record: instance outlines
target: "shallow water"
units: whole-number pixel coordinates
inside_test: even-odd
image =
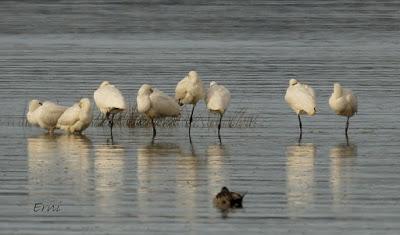
[[[290,1],[253,1],[247,5],[232,4],[226,1],[214,1],[208,4],[198,1],[187,4],[172,1],[128,2],[96,1],[92,3],[35,1],[34,3],[8,1],[0,3],[0,153],[0,234],[56,234],[159,233],[258,233],[290,234],[296,232],[311,234],[398,234],[400,230],[399,181],[399,124],[400,48],[398,40],[400,5],[394,1],[379,3],[372,1],[305,1],[300,4]],[[90,97],[102,80],[109,80],[118,86],[130,104],[134,106],[137,89],[143,82],[150,83],[169,94],[173,94],[175,84],[191,69],[196,69],[206,84],[213,80],[219,81],[232,91],[232,102],[227,115],[246,108],[246,115],[258,117],[254,128],[223,128],[221,144],[214,128],[198,128],[200,118],[207,116],[203,102],[197,107],[191,145],[185,128],[159,128],[157,139],[151,142],[151,128],[115,128],[113,143],[108,139],[108,128],[90,127],[85,136],[47,135],[40,129],[21,126],[27,103],[32,98],[49,99],[69,106],[81,97]],[[314,87],[318,97],[318,115],[303,118],[304,133],[301,143],[297,142],[298,128],[297,118],[284,102],[283,97],[290,78],[295,78]],[[359,113],[351,119],[349,145],[343,135],[345,119],[334,115],[327,105],[333,82],[340,82],[354,91],[359,97]],[[244,208],[233,211],[226,217],[212,206],[212,199],[223,185],[240,192],[248,192],[244,200]],[[34,212],[35,203],[60,205],[60,211]]]

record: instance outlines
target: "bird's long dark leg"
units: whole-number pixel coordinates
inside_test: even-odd
[[[113,123],[114,115],[116,114],[111,114],[110,116],[109,123],[111,135],[111,139],[113,136],[113,132],[112,131],[113,127]]]
[[[220,135],[221,124],[222,120],[223,114],[220,114],[220,118],[218,126],[218,137],[221,138]]]
[[[152,126],[153,130],[153,138],[155,138],[156,134],[156,130],[155,126],[154,119],[151,119]]]
[[[299,125],[300,131],[298,142],[300,144],[302,137],[302,124],[300,114],[298,114]]]
[[[298,114],[298,118],[299,122],[300,133],[302,133],[302,124],[300,114]]]
[[[189,141],[192,146],[192,141],[190,133],[190,130],[189,133]]]
[[[345,131],[346,138],[348,138],[348,134],[349,122],[350,117],[348,115],[347,119]]]
[[[298,139],[298,145],[302,144],[301,143],[302,137],[302,133],[301,131]]]
[[[193,120],[193,116],[194,110],[196,105],[194,104],[193,103],[193,108],[192,109],[190,118],[189,123],[189,135],[190,137],[191,129],[191,125]]]
[[[110,141],[111,139],[111,145],[114,145],[114,141],[112,132],[111,131],[111,136]]]
[[[106,120],[108,121],[108,125],[110,125],[110,118],[109,120],[110,116],[110,114],[108,111],[106,114]],[[103,120],[104,122],[104,119]]]
[[[108,124],[112,129],[113,125],[113,119],[115,114],[111,113],[110,115],[109,113],[107,120],[108,118],[109,123]]]

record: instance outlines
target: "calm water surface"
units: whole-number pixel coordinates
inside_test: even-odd
[[[74,234],[189,233],[193,234],[216,233],[242,234],[259,233],[284,234],[398,234],[400,230],[399,179],[400,105],[400,46],[398,42],[400,26],[400,4],[396,1],[300,1],[253,1],[243,4],[226,1],[193,1],[189,3],[177,1],[4,1],[0,2],[0,176],[0,234]],[[83,136],[45,135],[41,129],[21,126],[28,101],[33,98],[53,100],[68,106],[82,97],[91,97],[101,81],[108,80],[117,85],[131,105],[135,105],[136,92],[142,83],[149,83],[172,95],[177,82],[191,69],[196,69],[206,84],[214,80],[219,81],[232,91],[232,101],[227,116],[246,108],[246,115],[258,117],[253,128],[223,128],[221,144],[214,129],[200,127],[199,118],[207,116],[203,102],[197,107],[191,145],[185,128],[160,128],[156,139],[152,142],[150,128],[115,128],[113,144],[109,141],[107,128],[90,127]],[[295,78],[314,87],[318,97],[318,115],[303,118],[304,133],[301,143],[297,143],[298,125],[296,116],[285,104],[283,97],[290,78]],[[359,113],[351,119],[349,144],[344,137],[345,118],[336,116],[329,110],[328,101],[334,81],[352,89],[359,96]],[[212,199],[223,185],[240,192],[247,192],[243,208],[231,212],[226,217],[212,206]],[[34,212],[35,203],[59,205],[59,212]]]

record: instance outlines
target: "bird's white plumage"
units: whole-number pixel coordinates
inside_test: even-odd
[[[343,88],[339,83],[335,83],[334,86],[334,90],[329,100],[329,104],[331,109],[338,115],[350,117],[354,115],[358,110],[358,104],[357,97],[353,94],[351,90]]]
[[[91,104],[89,99],[85,98],[82,98],[79,103],[75,103],[74,105],[70,107],[63,113],[59,119],[57,124],[57,128],[63,129],[65,131],[71,133],[77,132],[80,133],[87,128],[90,124],[92,120]]]
[[[215,112],[222,114],[224,114],[228,107],[230,102],[231,96],[229,90],[222,85],[219,85],[214,81],[210,83],[210,88],[208,89],[207,96],[207,107],[210,111]]]
[[[105,114],[110,113],[115,113],[123,111],[126,109],[126,104],[124,99],[119,89],[109,83],[108,81],[104,81],[94,93],[94,100],[101,113]]]
[[[153,119],[158,117],[175,116],[180,116],[180,107],[173,98],[165,94],[159,90],[152,88],[149,84],[145,84],[141,86],[138,92],[137,99],[137,108],[140,113],[146,114],[149,118]]]
[[[178,83],[175,90],[175,98],[178,102],[180,104],[191,104],[196,105],[198,101],[204,99],[205,95],[203,84],[196,71],[190,71],[187,76]]]
[[[286,91],[285,100],[292,109],[299,115],[303,114],[307,114],[311,116],[316,114],[316,97],[315,92],[312,87],[309,86],[304,84],[299,83],[297,80],[293,79],[292,78],[289,82],[289,86]]]
[[[39,113],[38,109],[41,107],[42,103],[41,104],[39,100],[33,99],[35,100],[31,100],[29,104],[29,108],[26,117],[27,115],[27,119],[28,123],[34,126],[38,126],[38,113]]]
[[[52,132],[56,128],[57,122],[59,118],[64,112],[67,108],[67,107],[55,104],[55,103],[49,101],[45,101],[39,108],[38,107],[35,116],[37,122],[40,127],[46,129],[50,132]]]
[[[58,120],[57,124],[57,128],[64,130],[68,132],[69,132],[69,127],[79,120],[79,114],[80,110],[79,103],[74,103],[74,105],[66,109],[66,111],[62,114]]]

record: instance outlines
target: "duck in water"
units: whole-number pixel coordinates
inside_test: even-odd
[[[245,193],[241,194],[236,192],[232,192],[226,187],[222,187],[221,191],[216,195],[213,201],[215,207],[220,209],[225,210],[232,208],[241,208],[243,207],[242,203],[244,196],[248,193]]]

